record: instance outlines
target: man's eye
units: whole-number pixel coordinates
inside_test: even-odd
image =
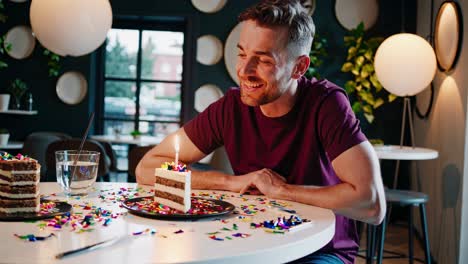
[[[240,53],[236,56],[241,57],[245,57],[245,54]]]

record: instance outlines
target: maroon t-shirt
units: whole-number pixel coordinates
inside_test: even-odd
[[[288,184],[326,186],[341,183],[334,171],[331,163],[335,158],[348,149],[366,140],[365,136],[361,131],[359,124],[351,108],[347,97],[343,89],[326,80],[309,80],[303,77],[299,80],[297,101],[290,112],[281,117],[271,118],[264,115],[259,107],[253,107],[243,104],[240,98],[240,92],[238,88],[230,89],[223,98],[212,104],[203,112],[184,126],[185,131],[194,144],[207,155],[220,146],[224,145],[235,175],[240,175],[265,168],[269,168],[287,178]],[[353,263],[358,247],[358,238],[355,221],[342,216],[336,215],[336,230],[332,241],[319,251],[336,254],[346,263]]]

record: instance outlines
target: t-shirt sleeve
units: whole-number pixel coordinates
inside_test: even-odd
[[[224,117],[226,105],[226,96],[213,103],[201,113],[184,125],[184,129],[187,135],[190,139],[197,147],[200,150],[207,155],[224,144],[223,137],[223,130],[225,117]]]
[[[359,121],[352,110],[348,98],[342,89],[333,91],[323,99],[318,115],[318,131],[321,142],[330,160],[332,161],[342,153],[354,146],[362,142],[368,140],[361,130]]]

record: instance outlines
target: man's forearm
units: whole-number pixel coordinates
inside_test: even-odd
[[[231,190],[230,185],[231,179],[229,178],[235,177],[218,171],[201,171],[192,169],[192,179],[191,184],[193,189],[199,189],[222,190]]]
[[[233,191],[235,182],[240,179],[240,178],[217,171],[203,171],[195,170],[191,169],[192,173],[191,174],[192,179],[191,181],[191,185],[193,189],[203,189],[224,190],[228,190]],[[150,159],[148,159],[144,162],[140,163],[137,167],[136,171],[137,181],[139,184],[150,185],[154,185],[154,176],[155,168],[158,168],[163,163],[167,161],[170,162],[171,160],[170,158],[160,157],[153,157]]]
[[[336,213],[354,219],[374,224],[379,222],[378,212],[386,206],[385,201],[381,201],[376,191],[370,190],[366,192],[357,190],[347,183],[341,183],[333,186],[317,187],[290,185],[286,185],[281,188],[279,188],[275,198],[293,201],[301,203],[308,204],[324,208],[331,209]]]

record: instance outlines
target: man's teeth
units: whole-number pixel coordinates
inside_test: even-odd
[[[263,84],[259,83],[246,82],[248,81],[244,82],[244,84],[250,88],[256,88],[261,86]]]

